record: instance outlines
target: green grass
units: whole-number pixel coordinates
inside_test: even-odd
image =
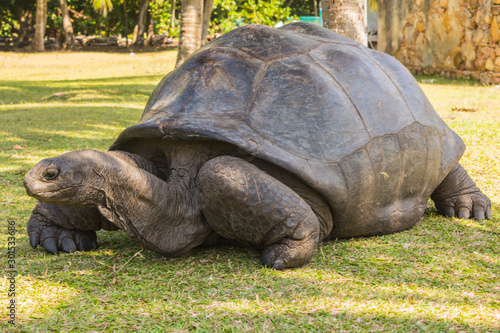
[[[175,52],[160,52],[135,55],[94,53],[0,54],[0,165],[1,257],[2,267],[7,267],[7,223],[14,220],[17,228],[16,252],[17,331],[58,331],[245,332],[361,332],[384,331],[393,332],[499,332],[500,323],[500,253],[499,249],[500,183],[500,89],[467,82],[438,80],[422,85],[437,110],[466,143],[468,148],[462,162],[476,182],[492,200],[494,220],[479,221],[444,218],[435,214],[431,205],[421,221],[413,229],[392,235],[324,243],[318,249],[311,263],[302,268],[276,272],[260,266],[258,252],[246,249],[226,246],[197,249],[183,258],[168,259],[143,249],[121,232],[98,232],[100,247],[97,251],[51,256],[41,249],[31,250],[25,228],[35,201],[25,195],[22,182],[25,173],[40,159],[73,150],[87,148],[105,150],[123,129],[137,122],[149,95],[164,74],[173,68]],[[0,279],[1,329],[7,328],[8,282],[4,276]],[[476,113],[452,111],[454,107],[476,109]]]

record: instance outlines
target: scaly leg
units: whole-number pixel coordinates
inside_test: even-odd
[[[198,175],[198,185],[202,210],[210,226],[223,237],[237,242],[243,245],[255,247],[263,249],[261,260],[264,265],[277,269],[301,266],[309,262],[313,255],[319,240],[319,221],[309,205],[297,194],[287,186],[243,159],[227,156],[221,156],[208,161],[201,169]]]
[[[474,218],[480,220],[487,218],[492,219],[491,208],[491,203],[488,197],[485,196],[470,177],[464,168],[458,163],[436,189],[430,197],[435,203],[437,209],[440,214],[450,217],[455,216],[462,219]]]

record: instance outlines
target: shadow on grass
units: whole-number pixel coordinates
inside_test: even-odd
[[[114,101],[112,102],[126,101],[130,101],[147,99],[162,77],[161,75],[153,75],[149,76],[139,76],[119,77],[99,79],[90,79],[47,81],[0,81],[0,104],[14,104],[40,102],[65,101],[69,100],[81,103],[98,101],[103,102]]]
[[[43,104],[32,108],[18,109],[17,107],[5,108],[0,112],[0,122],[2,126],[0,132],[0,163],[4,169],[0,171],[3,186],[21,188],[24,175],[36,163],[43,158],[54,156],[73,150],[86,149],[107,150],[121,131],[139,121],[142,111],[140,107],[83,106],[77,105],[48,106]]]

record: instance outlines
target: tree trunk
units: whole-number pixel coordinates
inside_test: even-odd
[[[183,63],[187,58],[191,54],[201,46],[201,36],[203,21],[203,8],[204,0],[182,0],[181,11],[181,17],[180,34],[178,55],[176,64],[176,68]]]
[[[124,32],[126,41],[126,45],[128,48],[128,20],[126,4],[126,0],[123,1],[123,6],[124,22],[123,27],[124,25]]]
[[[356,40],[362,44],[367,46],[367,37],[365,25],[365,9],[364,0],[322,0],[322,6],[323,26],[329,29],[352,39]]]
[[[149,4],[149,0],[141,0],[139,8],[139,11],[137,23],[134,29],[133,39],[132,44],[139,46],[143,46],[144,44],[144,36],[146,19],[148,6]]]
[[[34,29],[33,14],[31,10],[24,10],[20,6],[16,8],[16,16],[19,26],[19,36],[13,45],[14,49],[28,45],[32,43],[34,35]]]
[[[147,16],[148,16],[148,25],[147,34],[146,45],[151,46],[153,46],[154,42],[154,35],[155,37],[154,30],[155,26],[154,25],[154,19],[152,13],[149,12]]]
[[[45,51],[44,43],[44,39],[46,26],[47,12],[47,7],[46,0],[37,0],[36,15],[35,33],[34,44],[33,46],[35,51],[40,52]]]
[[[175,16],[176,11],[175,10],[176,4],[176,0],[173,0],[172,12],[171,17],[171,28],[174,28],[176,19]]]
[[[212,12],[213,8],[213,0],[204,0],[203,15],[203,21],[201,35],[201,46],[205,45],[207,43],[207,39],[208,29]]]
[[[72,26],[68,10],[67,4],[67,0],[59,0],[61,12],[62,12],[62,17],[65,39],[65,40],[63,44],[63,48],[71,50],[73,50],[75,44],[75,40]]]

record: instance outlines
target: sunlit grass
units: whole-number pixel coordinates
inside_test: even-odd
[[[39,160],[73,150],[86,148],[106,150],[123,129],[137,122],[149,95],[163,75],[173,68],[175,51],[135,55],[95,53],[0,54],[0,206],[2,227],[0,256],[6,266],[6,222],[15,221],[17,229],[17,330],[22,331],[44,331],[253,332],[373,332],[498,332],[500,319],[500,254],[499,250],[500,156],[500,89],[460,81],[452,82],[439,79],[433,84],[421,84],[438,111],[467,144],[467,150],[461,162],[476,182],[492,200],[494,217],[492,221],[449,219],[436,215],[431,204],[419,224],[407,231],[385,236],[322,243],[310,264],[302,268],[280,272],[262,268],[256,251],[225,246],[197,249],[186,257],[170,259],[142,249],[122,232],[99,232],[100,249],[92,252],[50,256],[42,250],[30,248],[25,227],[35,201],[24,194],[22,182],[25,173]],[[7,280],[0,280],[0,303],[4,310],[9,299],[6,292]],[[5,315],[0,327],[11,328]],[[469,109],[475,112],[452,111],[455,108]]]

